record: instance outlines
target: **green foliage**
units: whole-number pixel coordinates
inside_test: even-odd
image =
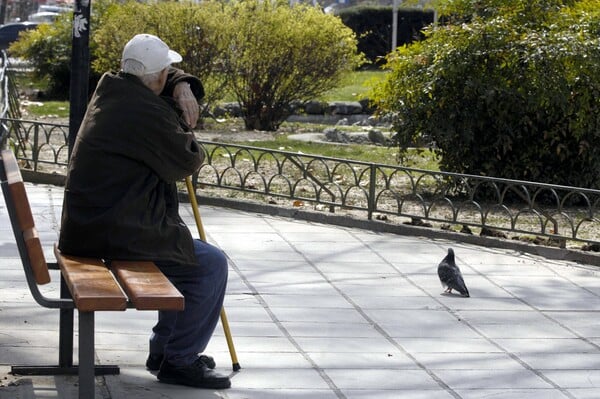
[[[544,18],[551,15],[553,11],[558,11],[561,7],[576,3],[576,0],[466,0],[437,0],[436,6],[440,16],[447,18],[451,22],[457,23],[470,21],[474,19],[490,19],[500,16],[511,18],[516,23],[518,22],[527,24],[539,18]]]
[[[336,86],[343,73],[354,69],[363,60],[356,50],[355,34],[336,17],[325,14],[318,8],[298,4],[290,7],[285,1],[280,3],[254,0],[227,3],[222,32],[227,46],[221,55],[223,71],[227,78],[229,86],[242,107],[246,128],[273,131],[289,116],[291,102],[309,100]]]
[[[183,62],[176,66],[202,79],[207,95],[204,100],[207,107],[229,92],[233,94],[244,110],[246,125],[249,129],[274,130],[288,116],[292,102],[312,99],[334,87],[344,73],[355,69],[364,59],[356,50],[356,39],[352,31],[343,25],[339,18],[325,14],[319,8],[302,5],[289,6],[286,2],[263,2],[256,0],[241,0],[236,2],[204,1],[200,3],[184,2],[162,2],[149,4],[132,1],[121,3],[116,0],[99,0],[94,3],[91,20],[90,54],[93,72],[98,75],[108,70],[118,70],[123,46],[135,34],[144,32],[157,35],[183,56]],[[70,58],[70,24],[65,20],[47,26],[15,45],[20,55],[33,61],[38,75],[47,78],[67,93]],[[59,71],[65,71],[64,78]]]
[[[22,32],[19,40],[11,44],[10,51],[13,56],[28,59],[33,65],[33,75],[36,80],[48,80],[47,97],[63,99],[68,97],[70,78],[71,40],[71,14],[61,16],[54,24],[42,24],[36,29]]]
[[[454,5],[479,5],[477,12],[445,9],[456,16],[470,14],[470,22],[436,27],[430,30],[425,41],[401,48],[388,58],[389,78],[377,87],[372,97],[382,111],[392,113],[398,142],[402,148],[424,139],[435,142],[442,170],[466,173],[596,188],[600,187],[600,156],[594,148],[600,133],[600,0],[568,2],[535,0],[491,0],[487,1],[448,1]]]

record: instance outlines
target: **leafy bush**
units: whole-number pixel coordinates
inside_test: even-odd
[[[319,8],[298,4],[290,6],[285,2],[274,2],[254,0],[227,3],[222,31],[226,44],[222,54],[222,66],[229,86],[242,107],[246,128],[262,130],[276,130],[289,115],[292,102],[310,100],[336,86],[344,72],[354,70],[362,60],[356,49],[356,39],[354,33],[341,22],[339,18],[323,13]]]
[[[32,63],[34,78],[40,80],[47,80],[49,84],[46,93],[47,97],[61,99],[68,98],[71,71],[70,61],[71,57],[71,13],[62,15],[54,24],[42,24],[36,29],[23,32],[18,40],[11,45],[10,51],[13,56],[27,59]]]
[[[428,31],[426,40],[402,48],[388,57],[389,76],[372,94],[381,111],[392,113],[398,142],[401,148],[424,139],[435,142],[435,151],[440,157],[440,167],[447,171],[597,188],[600,184],[600,155],[594,148],[600,134],[600,2],[596,0],[562,2],[557,0],[493,0],[472,2],[463,0],[452,3],[469,6],[468,13],[458,7],[445,9],[457,20],[470,22],[436,27]],[[470,8],[476,3],[479,9]]]

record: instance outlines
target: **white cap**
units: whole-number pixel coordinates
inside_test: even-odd
[[[135,36],[125,45],[122,56],[122,64],[127,60],[134,60],[140,63],[143,67],[143,71],[139,71],[136,75],[145,75],[158,72],[174,63],[182,62],[182,58],[180,54],[172,50],[158,37],[150,34],[139,34]]]

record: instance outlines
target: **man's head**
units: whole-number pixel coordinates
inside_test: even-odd
[[[121,67],[124,72],[140,77],[145,84],[158,94],[162,89],[166,80],[166,72],[168,67],[173,63],[177,63],[182,61],[181,55],[171,49],[159,38],[153,35],[147,34],[138,34],[131,39],[125,46],[122,54]]]
[[[147,34],[138,34],[131,39],[125,46],[123,51],[121,64],[123,69],[127,68],[129,73],[139,76],[146,75],[162,71],[173,63],[177,63],[182,61],[181,55],[171,49],[159,38],[153,35]]]

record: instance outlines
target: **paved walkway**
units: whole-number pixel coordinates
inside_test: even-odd
[[[530,255],[446,241],[377,233],[356,229],[329,226],[205,206],[201,210],[209,241],[223,248],[230,258],[230,278],[225,306],[242,370],[231,374],[233,388],[221,392],[160,384],[143,366],[147,353],[147,337],[156,313],[132,311],[97,314],[97,357],[100,364],[117,363],[122,366],[120,375],[97,378],[97,398],[128,399],[176,398],[323,399],[335,398],[378,399],[513,398],[517,399],[600,398],[600,274],[595,268],[563,262],[551,261]],[[0,201],[0,399],[77,397],[76,377],[30,377],[8,375],[10,364],[50,364],[57,361],[57,312],[35,305],[26,287],[3,201]],[[62,188],[27,184],[40,234],[51,258],[51,247],[56,238],[62,199]],[[454,248],[472,298],[443,295],[435,269],[449,247]],[[215,355],[220,372],[231,373],[231,362],[220,326],[206,353]],[[188,204],[182,204],[183,218],[196,230]],[[50,295],[58,293],[55,283],[45,289]]]

